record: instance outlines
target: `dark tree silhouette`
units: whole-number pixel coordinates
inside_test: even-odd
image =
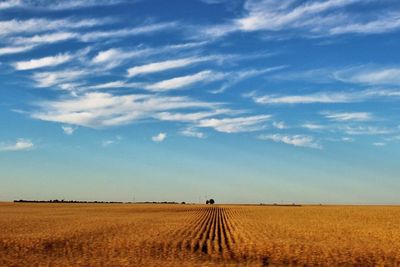
[[[209,204],[209,200],[206,200],[206,204]]]
[[[210,204],[214,204],[215,203],[214,199],[210,199],[209,202]]]

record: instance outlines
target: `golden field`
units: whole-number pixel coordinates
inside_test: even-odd
[[[400,207],[392,206],[306,206],[296,207],[274,206],[218,205],[187,205],[151,204],[147,205],[131,204],[46,204],[0,203],[0,266],[224,266],[228,265],[237,266],[313,266],[400,266]]]

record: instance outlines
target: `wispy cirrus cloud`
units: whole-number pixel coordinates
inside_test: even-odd
[[[11,46],[1,47],[0,50],[0,55],[5,55],[21,53],[26,52],[31,50],[36,46],[34,45],[21,45],[19,46]]]
[[[153,33],[154,32],[169,29],[173,29],[177,24],[173,22],[149,24],[126,29],[122,29],[103,31],[95,31],[83,32],[75,31],[76,28],[90,27],[110,21],[109,19],[99,20],[83,20],[69,23],[69,20],[61,20],[56,23],[49,22],[49,25],[42,27],[48,30],[38,30],[35,25],[36,21],[30,22],[25,27],[25,31],[30,31],[31,35],[25,36],[10,36],[5,40],[9,45],[9,49],[14,47],[41,46],[41,45],[52,44],[74,40],[85,43],[89,42],[93,42],[104,39],[113,38],[113,39],[120,38],[125,38],[130,36]],[[4,25],[3,34],[10,34],[10,27],[12,30],[12,25]],[[39,22],[45,24],[46,24],[46,20]],[[14,49],[13,54],[18,52]],[[174,47],[170,46],[171,50]]]
[[[78,39],[84,42],[90,42],[110,38],[116,39],[117,38],[121,38],[138,35],[148,34],[161,31],[176,29],[179,25],[175,22],[162,22],[158,23],[148,24],[130,28],[113,30],[103,31],[94,31],[86,33],[79,35]]]
[[[40,6],[38,6],[46,9],[59,10],[64,10],[81,8],[85,8],[99,6],[109,6],[119,4],[127,1],[123,0],[84,0],[86,1],[79,0],[75,0],[59,1],[53,2],[55,1],[42,0]],[[28,3],[32,3],[32,0],[25,0],[24,2]]]
[[[330,120],[337,121],[368,121],[374,119],[374,117],[372,113],[366,112],[322,112],[322,115],[326,118]]]
[[[369,89],[365,90],[356,90],[337,92],[317,92],[308,94],[278,95],[274,94],[268,95],[260,95],[255,92],[251,92],[243,95],[243,97],[247,98],[251,98],[255,103],[260,104],[266,105],[303,104],[324,104],[347,103],[354,103],[361,102],[373,99],[377,100],[385,98],[391,98],[400,96],[400,90],[394,89]]]
[[[348,103],[360,101],[359,95],[354,93],[334,93],[321,92],[305,95],[288,95],[284,96],[274,95],[265,95],[259,96],[254,93],[251,93],[243,96],[250,97],[255,103],[267,105],[268,104],[303,104],[326,103]]]
[[[61,70],[45,72],[37,72],[33,74],[33,79],[36,83],[37,88],[38,87],[51,87],[60,85],[66,83],[70,83],[75,81],[79,78],[81,78],[85,76],[89,73],[87,70],[71,69],[64,69],[66,70]]]
[[[188,127],[180,131],[180,134],[184,136],[197,138],[201,139],[206,138],[206,135],[202,132],[201,132],[197,129],[193,127]]]
[[[359,66],[334,72],[334,78],[343,82],[363,84],[378,85],[398,85],[400,82],[400,67],[393,67],[371,66]]]
[[[183,43],[171,45],[167,45],[158,47],[149,47],[132,49],[122,48],[115,47],[100,51],[91,59],[92,63],[110,69],[118,66],[132,59],[137,58],[143,58],[160,54],[176,51],[182,51],[194,48],[205,45],[205,42],[193,42],[191,43]],[[155,65],[151,66],[143,67],[146,65],[143,65],[139,72],[144,70],[156,67]],[[151,62],[147,65],[152,64]]]
[[[286,129],[289,127],[284,123],[286,122],[280,121],[274,121],[272,124],[273,127],[279,129]]]
[[[194,74],[183,76],[173,78],[154,83],[146,86],[145,88],[151,91],[155,91],[160,92],[179,89],[190,86],[194,84],[202,82],[203,83],[209,83],[214,81],[221,80],[226,76],[226,74],[209,70],[205,70]]]
[[[103,19],[77,19],[71,18],[61,19],[57,19],[31,18],[33,19],[21,20],[14,19],[10,20],[0,20],[0,36],[4,37],[19,34],[35,34],[45,32],[54,31],[61,32],[66,30],[77,29],[85,29],[94,27],[102,25],[113,22],[113,20],[107,18]]]
[[[359,22],[350,23],[346,25],[342,25],[331,28],[330,31],[331,34],[345,34],[349,33],[368,34],[373,34],[384,33],[397,30],[400,28],[400,12],[389,12],[373,20],[369,21],[363,23]]]
[[[281,1],[265,0],[248,0],[244,2],[244,14],[225,23],[217,25],[208,25],[201,28],[200,33],[209,37],[221,37],[234,32],[247,32],[262,31],[271,33],[271,34],[292,32],[292,34],[306,36],[330,36],[342,34],[375,34],[393,31],[400,29],[399,17],[399,13],[389,9],[381,9],[378,17],[376,14],[366,13],[360,14],[360,12],[354,11],[349,11],[348,6],[373,5],[378,1],[342,0],[312,1],[288,0]]]
[[[73,135],[75,131],[77,128],[72,126],[64,125],[61,127],[64,133],[64,134],[69,135]]]
[[[127,50],[122,49],[118,48],[112,48],[110,49],[98,52],[96,56],[92,59],[92,63],[95,64],[104,66],[107,68],[113,68],[121,64],[126,60],[136,57],[141,56],[147,55],[150,52],[149,49]]]
[[[217,131],[227,133],[249,132],[256,131],[260,130],[265,128],[265,122],[271,119],[272,115],[255,115],[251,116],[228,118],[216,118],[204,119],[199,121],[196,126],[202,128],[213,128]]]
[[[37,103],[40,109],[32,112],[31,116],[37,119],[93,128],[102,128],[115,126],[129,124],[142,119],[152,119],[156,118],[158,113],[168,111],[187,109],[215,109],[218,104],[197,101],[187,97],[165,96],[137,94],[119,95],[113,95],[108,93],[90,92],[82,95],[70,97],[52,101],[46,101]]]
[[[10,41],[15,44],[20,45],[28,45],[37,46],[47,44],[52,44],[69,40],[74,39],[76,39],[79,35],[79,34],[72,32],[52,32],[54,33],[39,34],[33,35],[35,36],[23,37],[18,37],[10,38]]]
[[[123,139],[122,136],[121,136],[118,135],[114,137],[110,139],[104,140],[101,142],[101,146],[104,147],[108,147],[112,145],[118,144]]]
[[[161,112],[156,114],[155,117],[156,118],[160,120],[169,121],[191,122],[197,122],[201,120],[202,119],[212,117],[217,115],[226,114],[230,114],[235,113],[235,112],[229,109],[214,109],[216,110],[209,111],[195,112],[177,113],[165,112]]]
[[[25,151],[34,149],[35,146],[31,140],[27,139],[21,139],[23,138],[15,140],[15,143],[0,143],[0,151],[4,151],[2,152],[9,151]]]
[[[396,65],[391,65],[387,66],[383,65],[357,65],[349,67],[326,68],[312,69],[302,71],[284,72],[270,76],[271,79],[281,81],[304,81],[323,84],[334,83],[338,81],[351,84],[368,85],[380,85],[384,86],[391,85],[398,85],[400,80],[399,77],[400,67]]]
[[[305,123],[300,126],[303,128],[305,128],[309,130],[322,130],[326,128],[327,126],[319,124],[313,123]]]
[[[163,132],[160,133],[152,137],[152,141],[157,142],[162,142],[167,138],[167,134]]]
[[[305,147],[318,149],[322,149],[322,145],[321,145],[316,141],[314,137],[305,135],[292,135],[270,134],[263,134],[265,135],[260,135],[259,134],[258,139],[263,140],[268,140],[273,141],[278,143],[282,143],[298,147]]]
[[[391,134],[395,132],[393,129],[385,128],[387,127],[367,126],[343,126],[345,127],[341,127],[341,130],[345,132],[346,134],[351,135],[384,135]]]
[[[5,0],[1,2],[0,3],[0,10],[2,9],[6,9],[16,7],[21,5],[22,3],[22,1],[20,0]]]
[[[386,143],[384,142],[374,142],[373,145],[379,147],[387,146],[386,145]]]
[[[59,55],[45,57],[37,59],[33,59],[26,61],[22,61],[14,63],[14,66],[16,70],[29,70],[41,68],[46,67],[56,66],[67,62],[71,60],[72,56],[68,54],[57,54]]]
[[[269,0],[260,1],[254,0],[248,0],[245,4],[245,9],[249,12],[246,16],[235,21],[236,25],[242,30],[246,31],[263,30],[278,30],[284,27],[299,27],[307,20],[313,19],[317,15],[327,11],[339,8],[353,4],[360,1],[354,0],[347,1],[343,0],[313,1],[306,3],[302,3],[298,1],[286,0],[277,2]]]
[[[109,82],[100,84],[86,86],[80,88],[87,89],[107,89],[126,88],[140,88],[146,85],[144,83],[140,83],[121,81],[111,81],[113,82]]]
[[[56,10],[66,10],[71,9],[84,8],[96,6],[105,6],[118,4],[124,2],[123,0],[84,0],[86,1],[78,0],[65,0],[57,1],[41,0],[37,1],[33,0],[5,0],[0,3],[0,9],[19,8],[39,9]]]
[[[230,74],[229,81],[225,82],[219,89],[211,91],[211,93],[217,94],[222,93],[229,88],[236,84],[237,84],[242,81],[253,77],[280,70],[285,68],[288,66],[283,65],[281,66],[277,66],[260,69],[253,69],[243,70],[232,72]]]
[[[217,58],[212,56],[208,56],[206,57],[191,57],[178,59],[155,62],[139,66],[132,67],[127,70],[127,75],[128,77],[132,77],[145,74],[160,72],[168,70],[180,68],[188,66],[197,63],[212,60]]]

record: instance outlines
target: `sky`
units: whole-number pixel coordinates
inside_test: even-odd
[[[125,201],[173,201],[202,202],[211,197],[218,203],[309,203],[400,204],[400,173],[400,2],[396,0],[281,0],[95,0],[0,0],[0,200],[27,199],[59,199]]]

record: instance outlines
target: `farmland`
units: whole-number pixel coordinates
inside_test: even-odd
[[[204,265],[208,266],[241,265],[257,266],[292,265],[319,265],[328,266],[337,265],[374,266],[378,265],[393,266],[400,265],[400,207],[392,206],[304,206],[298,207],[234,205],[176,205],[102,204],[44,204],[0,203],[0,266],[169,266],[179,266]]]

